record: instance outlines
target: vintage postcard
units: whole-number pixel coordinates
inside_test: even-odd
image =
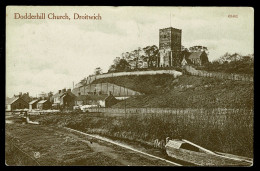
[[[254,9],[250,7],[162,7],[62,6],[6,6],[6,74],[5,139],[5,162],[7,166],[206,166],[253,166],[254,82]]]

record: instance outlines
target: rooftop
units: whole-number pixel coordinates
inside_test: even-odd
[[[8,105],[14,103],[17,99],[18,101],[19,97],[14,97],[10,98],[6,98],[6,104]]]

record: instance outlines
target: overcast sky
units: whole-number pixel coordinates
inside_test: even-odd
[[[6,94],[10,97],[21,92],[28,92],[34,96],[39,93],[53,91],[55,94],[59,89],[66,88],[72,88],[73,82],[76,83],[93,72],[95,67],[101,67],[105,73],[112,63],[114,58],[121,55],[121,53],[134,50],[138,47],[142,47],[159,44],[159,29],[171,26],[175,28],[182,29],[182,45],[188,47],[196,45],[200,45],[208,47],[209,53],[209,60],[211,61],[228,52],[232,53],[236,52],[244,55],[253,53],[253,46],[254,32],[253,27],[254,13],[252,8],[221,8],[163,7],[7,7],[6,40]],[[36,20],[14,19],[14,13],[19,13],[23,15],[30,13],[34,14],[43,12],[47,14],[52,13],[56,15],[63,15],[66,13],[72,20],[53,20],[49,19],[41,20]],[[103,20],[73,20],[73,14],[75,13],[82,15],[94,15],[100,14]],[[236,15],[238,18],[229,18],[228,15]],[[172,16],[170,21],[170,13]]]

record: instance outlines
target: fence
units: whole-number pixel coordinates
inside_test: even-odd
[[[252,112],[252,110],[246,109],[230,109],[222,108],[206,109],[200,108],[202,109],[194,109],[184,108],[186,109],[178,108],[124,108],[91,108],[87,110],[90,112],[98,112],[105,113],[124,114],[184,114],[199,113],[201,114],[210,112],[213,113],[224,114],[231,113],[235,113],[239,111],[244,111],[242,112],[248,111]]]
[[[97,113],[88,113],[89,116],[100,117],[125,117],[127,118],[132,117],[136,117],[142,120],[146,120],[148,118],[153,118],[159,121],[159,120],[165,123],[170,122],[176,125],[188,125],[186,124],[197,126],[201,125],[199,124],[206,125],[213,125],[213,127],[221,127],[225,125],[239,124],[245,126],[249,128],[253,128],[253,109],[226,109],[222,108],[208,109],[183,109],[161,108],[128,108],[124,109],[112,108],[93,108],[88,110],[91,112],[99,112]]]
[[[191,66],[185,66],[186,75],[187,74],[196,76],[207,77],[218,78],[223,79],[239,81],[246,81],[253,82],[253,76],[248,75],[244,74],[245,75],[239,74],[235,74],[231,73],[231,74],[226,73],[214,72],[210,72],[199,70],[197,70]]]

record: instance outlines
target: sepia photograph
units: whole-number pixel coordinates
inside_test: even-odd
[[[5,148],[5,166],[169,166],[174,167],[197,166],[229,166],[250,167],[254,166],[254,18],[254,7],[222,7],[142,6],[10,6],[6,7],[6,42]]]

